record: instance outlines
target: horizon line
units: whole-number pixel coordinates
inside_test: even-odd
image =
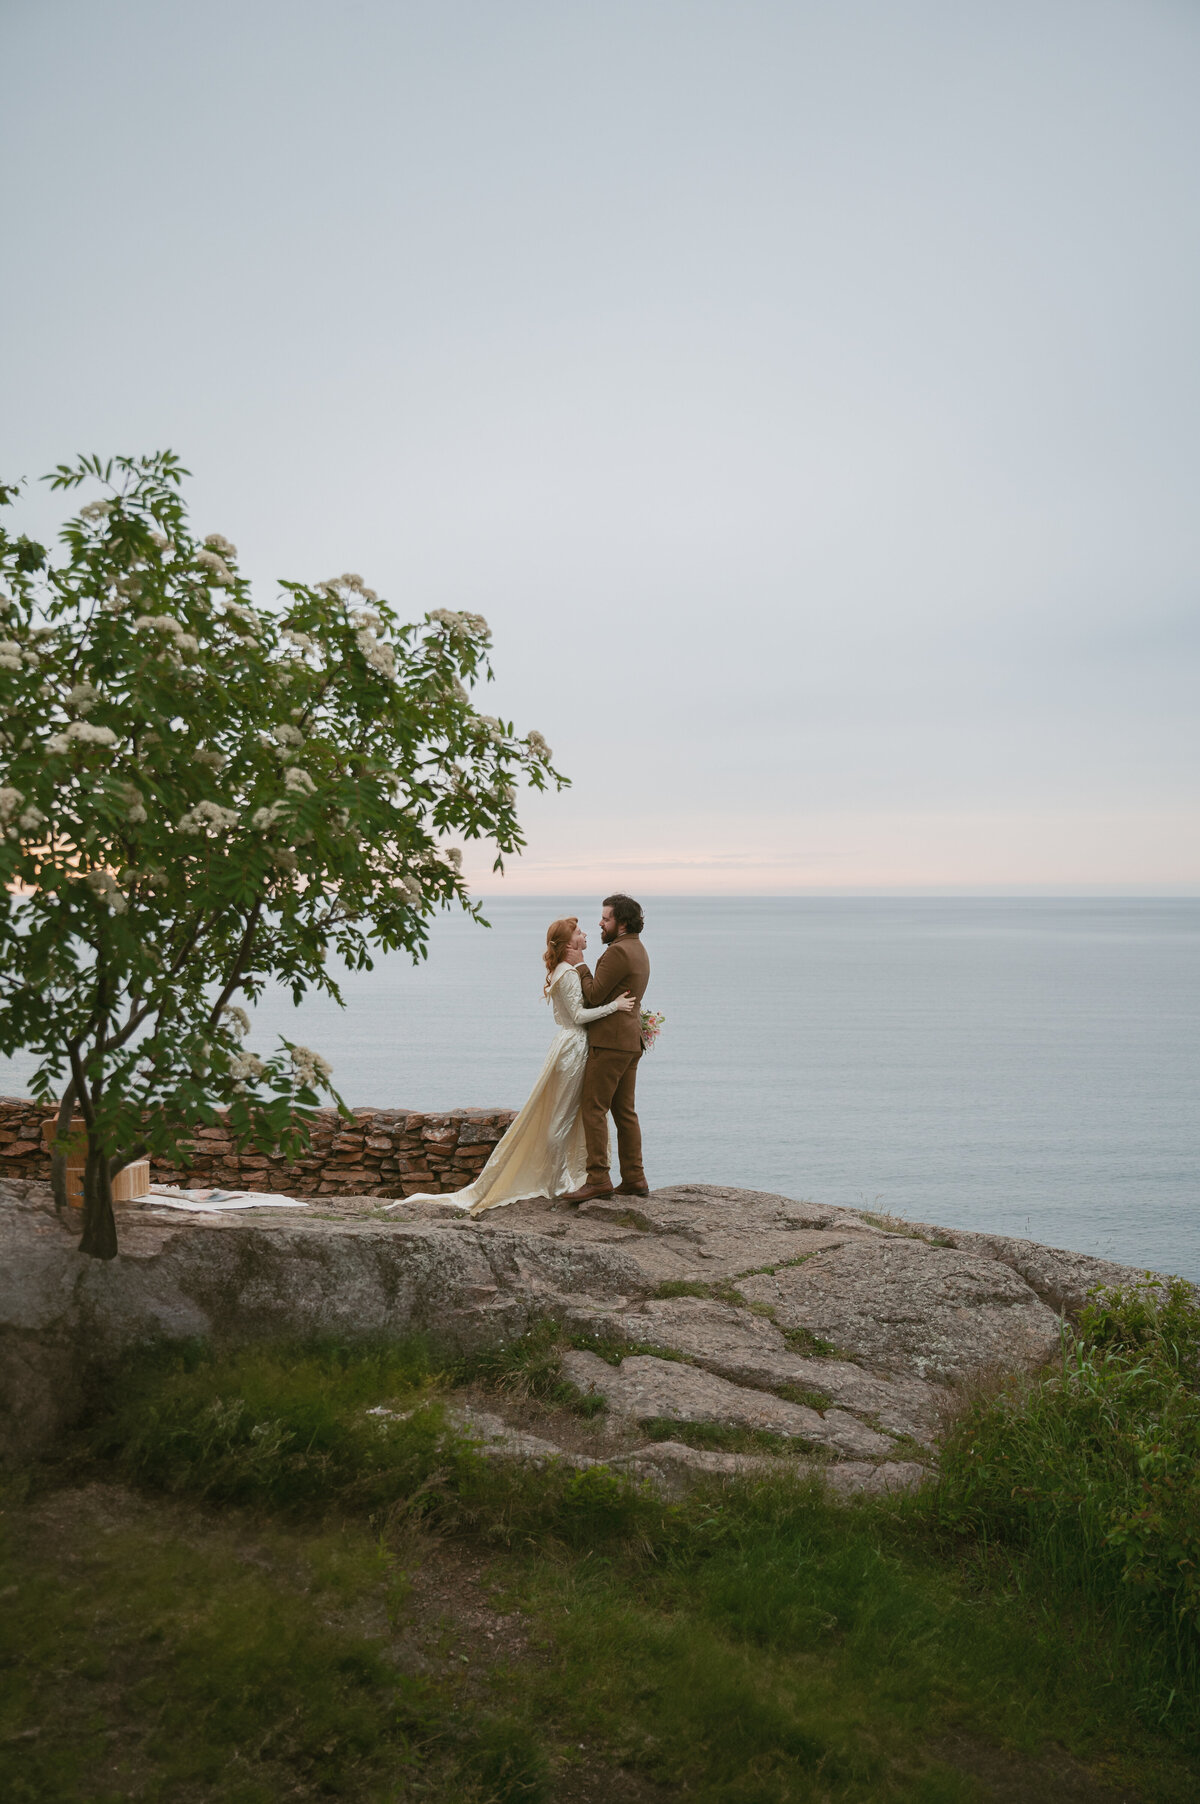
[[[875,888],[838,891],[657,891],[641,890],[642,895],[659,900],[779,900],[873,900],[1088,901],[1200,901],[1200,891],[1146,890],[987,890],[979,889],[905,890]],[[551,900],[568,892],[565,887],[543,891],[472,888],[469,895],[483,899]]]

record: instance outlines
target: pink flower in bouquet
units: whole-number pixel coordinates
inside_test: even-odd
[[[643,1050],[647,1051],[651,1050],[656,1042],[666,1018],[663,1014],[643,1009],[640,1014],[640,1027]]]

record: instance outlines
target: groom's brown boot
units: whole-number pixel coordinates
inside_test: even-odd
[[[647,1184],[638,1185],[622,1181],[613,1194],[620,1196],[626,1196],[642,1198],[649,1198],[650,1190]]]
[[[566,1193],[560,1200],[577,1205],[592,1200],[609,1199],[613,1193],[611,1184],[586,1184],[582,1187],[570,1193]]]

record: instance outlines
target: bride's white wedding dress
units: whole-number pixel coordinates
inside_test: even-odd
[[[410,1196],[387,1206],[394,1209],[409,1203],[432,1200],[458,1207],[475,1216],[487,1209],[530,1198],[558,1196],[582,1186],[586,1177],[586,1155],[580,1103],[588,1049],[586,1023],[616,1013],[616,1001],[597,1008],[584,1008],[579,975],[573,966],[561,962],[552,975],[549,993],[557,1029],[543,1067],[529,1097],[471,1185],[455,1193],[432,1193]]]

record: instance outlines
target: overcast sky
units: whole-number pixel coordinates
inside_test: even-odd
[[[232,537],[267,600],[276,576],[315,578],[353,568],[409,615],[440,605],[482,611],[494,625],[498,681],[482,705],[546,734],[574,789],[527,806],[530,846],[506,886],[531,892],[1200,892],[1200,349],[1200,7],[1192,0],[604,0],[350,1],[0,0],[5,277],[0,285],[0,477],[35,476],[76,451],[177,450],[191,469],[195,524]],[[62,508],[37,495],[24,518],[43,533]]]

